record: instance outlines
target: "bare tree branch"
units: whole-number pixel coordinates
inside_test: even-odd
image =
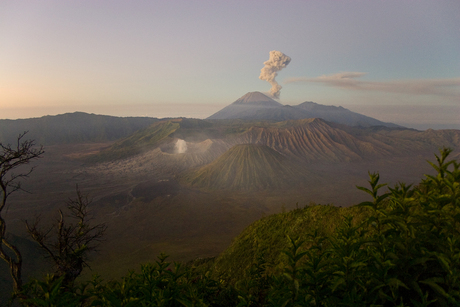
[[[30,235],[48,254],[55,264],[55,279],[64,276],[63,284],[67,286],[72,284],[75,279],[79,276],[84,267],[89,267],[87,262],[90,252],[95,250],[101,241],[107,228],[105,224],[101,224],[91,225],[91,219],[88,207],[91,202],[86,195],[83,195],[77,185],[76,190],[76,199],[69,199],[67,206],[70,215],[66,216],[59,209],[59,217],[55,224],[46,229],[40,229],[38,226],[39,221],[37,219],[33,224],[29,224],[26,220],[26,226]]]
[[[0,208],[0,258],[7,262],[10,268],[10,272],[13,279],[14,292],[18,293],[22,287],[22,279],[21,275],[22,265],[22,257],[18,248],[6,239],[6,223],[2,216],[2,212],[6,205],[8,197],[15,192],[22,189],[20,180],[28,177],[34,169],[34,167],[14,173],[16,169],[23,165],[27,165],[32,161],[40,157],[44,152],[43,147],[35,148],[35,144],[33,140],[22,140],[27,132],[24,132],[17,137],[16,146],[0,143],[0,191],[1,195]],[[14,254],[14,257],[10,256],[6,251],[8,250]]]

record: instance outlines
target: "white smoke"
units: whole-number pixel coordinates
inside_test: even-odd
[[[175,152],[179,154],[184,153],[187,151],[187,145],[185,140],[179,139],[178,139],[175,144]]]
[[[267,81],[272,85],[270,92],[271,95],[276,98],[279,98],[280,94],[281,86],[277,83],[275,79],[277,75],[277,72],[281,70],[287,66],[291,62],[291,58],[279,51],[274,50],[269,52],[270,56],[268,61],[264,62],[265,66],[261,69],[261,73],[259,79]]]

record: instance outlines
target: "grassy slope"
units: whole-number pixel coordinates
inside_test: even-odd
[[[261,258],[270,265],[276,264],[272,269],[282,268],[285,262],[285,258],[282,251],[288,249],[288,243],[287,236],[294,238],[299,238],[304,240],[317,229],[320,234],[331,235],[333,231],[342,220],[343,216],[353,216],[354,222],[359,222],[369,215],[367,209],[359,208],[355,206],[345,208],[328,205],[312,205],[287,212],[271,215],[261,219],[255,222],[245,229],[232,243],[215,261],[215,265],[216,275],[224,276],[232,280],[236,280],[242,278],[249,270],[251,266]]]
[[[112,145],[111,147],[95,155],[88,157],[87,160],[91,162],[95,162],[120,159],[134,155],[157,145],[175,131],[180,128],[180,124],[178,122],[170,121],[161,121],[163,122],[156,123],[135,133],[129,137],[121,140]]]

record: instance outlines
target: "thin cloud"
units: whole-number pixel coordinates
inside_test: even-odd
[[[451,96],[460,98],[460,78],[438,79],[414,79],[404,80],[382,81],[364,81],[357,79],[367,74],[363,72],[341,72],[331,75],[323,75],[318,77],[312,78],[303,77],[289,78],[284,81],[284,84],[295,83],[320,83],[329,86],[351,90],[360,91],[374,91],[405,94],[416,95],[432,95]]]

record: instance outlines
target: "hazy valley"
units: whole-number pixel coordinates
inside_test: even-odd
[[[108,228],[105,241],[91,263],[93,271],[86,271],[87,276],[99,272],[109,277],[120,276],[140,263],[153,260],[161,252],[166,252],[175,260],[187,261],[196,258],[213,257],[221,253],[244,228],[263,216],[305,206],[311,202],[347,207],[366,200],[366,195],[356,189],[355,185],[366,185],[369,172],[380,172],[382,181],[393,184],[401,180],[408,183],[419,182],[424,173],[432,171],[425,161],[444,146],[454,149],[453,157],[459,157],[460,130],[436,130],[419,131],[390,124],[372,125],[376,120],[363,117],[342,108],[315,105],[317,115],[322,112],[328,120],[316,117],[290,118],[291,109],[277,106],[257,93],[249,93],[230,106],[230,115],[225,119],[226,109],[218,112],[224,118],[203,120],[189,119],[115,118],[82,113],[77,113],[18,121],[0,121],[1,142],[9,141],[24,130],[30,130],[26,136],[45,146],[45,155],[35,163],[37,167],[23,185],[30,193],[17,193],[11,198],[6,216],[9,232],[26,237],[23,221],[40,214],[44,222],[55,219],[58,208],[62,208],[68,198],[74,197],[76,184],[93,199],[91,207],[96,222],[107,224]],[[246,119],[233,118],[241,105],[245,109]],[[332,121],[337,116],[342,119],[338,122]],[[262,114],[272,114],[267,119]]]

